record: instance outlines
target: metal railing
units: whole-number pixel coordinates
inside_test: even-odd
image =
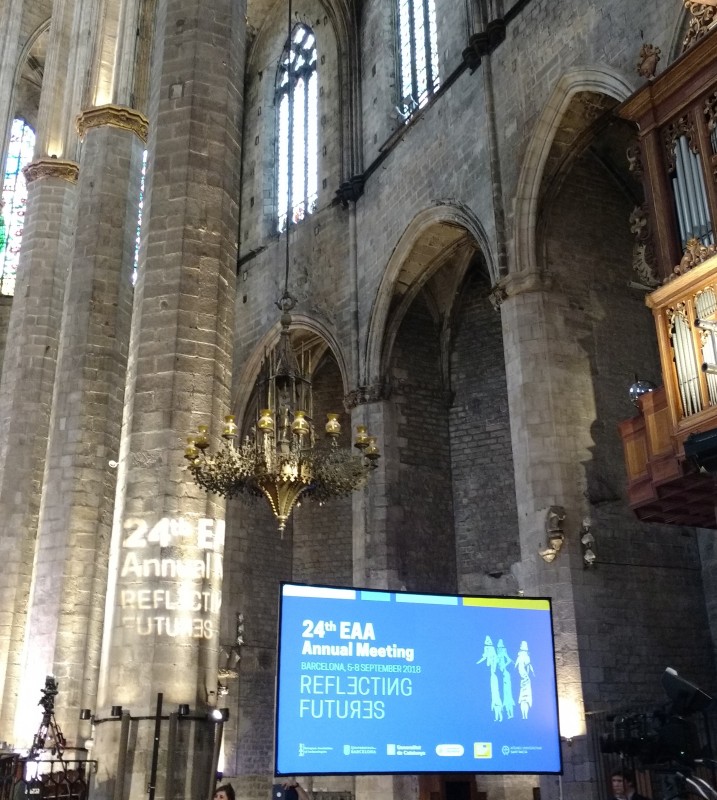
[[[89,800],[90,776],[95,769],[96,761],[66,759],[30,760],[16,754],[0,755],[0,800]]]

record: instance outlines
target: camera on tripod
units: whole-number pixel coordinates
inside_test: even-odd
[[[700,741],[697,725],[691,716],[706,711],[713,698],[694,685],[679,676],[674,669],[667,668],[660,681],[669,699],[668,703],[649,712],[629,712],[613,717],[611,731],[601,736],[601,752],[606,753],[615,753],[633,758],[643,767],[670,765],[691,766],[699,759],[711,755],[705,753]]]
[[[59,691],[58,684],[54,676],[48,675],[45,680],[45,685],[41,690],[41,698],[38,704],[47,712],[52,712],[54,709],[55,698]]]

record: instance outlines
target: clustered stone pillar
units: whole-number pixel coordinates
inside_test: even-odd
[[[31,602],[32,570],[39,540],[37,534],[57,363],[62,346],[63,303],[68,273],[72,263],[77,210],[78,142],[74,121],[85,89],[95,41],[98,4],[92,0],[59,0],[51,4],[51,24],[37,119],[34,161],[25,170],[28,192],[22,247],[8,334],[0,394],[0,515],[8,529],[0,544],[0,557],[6,567],[0,581],[0,737],[26,747],[40,721],[37,706],[45,675],[39,675],[37,686],[24,667],[27,663],[52,670],[53,648],[45,646],[57,629],[40,608],[36,609],[44,637],[41,657],[27,631]],[[0,97],[0,113],[10,114],[10,98]],[[25,20],[25,11],[12,1],[9,12]],[[16,44],[3,51],[3,58],[17,58]],[[18,34],[14,20],[10,30]],[[50,544],[62,548],[61,540]],[[70,582],[82,583],[75,575]],[[7,64],[3,63],[3,74],[7,75]],[[13,91],[12,80],[5,84]]]
[[[209,7],[200,0],[166,0],[157,7],[149,112],[150,125],[146,202],[129,354],[128,377],[109,577],[113,589],[110,598],[98,706],[103,713],[119,703],[134,717],[153,716],[159,694],[169,712],[186,702],[197,719],[181,724],[174,755],[171,793],[161,781],[156,796],[205,797],[210,778],[211,737],[201,718],[217,702],[217,662],[223,566],[224,502],[198,489],[188,476],[183,456],[186,437],[201,423],[207,424],[215,441],[222,432],[222,416],[228,412],[231,382],[240,160],[239,144],[245,14],[242,3],[220,0]],[[147,790],[152,764],[153,727],[138,720],[132,761],[123,776],[126,797],[142,797]],[[115,790],[118,725],[97,725],[98,795],[105,798]],[[163,778],[168,774],[166,737],[160,748]]]
[[[592,387],[589,362],[574,341],[564,333],[563,300],[540,275],[524,275],[502,281],[505,292],[501,306],[512,439],[521,554],[519,585],[526,595],[552,597],[555,639],[557,676],[561,697],[561,726],[575,726],[568,732],[573,735],[584,733],[583,704],[576,624],[576,611],[573,585],[577,571],[582,571],[582,561],[577,533],[586,509],[582,474],[573,467],[588,458],[589,450],[582,451],[589,406],[581,400],[590,396]],[[562,782],[571,784],[570,797],[581,798],[590,796],[586,736],[574,740]],[[564,508],[565,543],[553,562],[547,563],[539,554],[547,547],[546,518],[552,506]],[[541,793],[544,800],[558,798],[559,788],[556,778],[541,778]]]
[[[90,111],[81,116],[82,146],[74,253],[67,281],[61,340],[54,391],[37,542],[36,573],[27,636],[32,645],[23,670],[21,696],[35,696],[50,672],[58,678],[60,687],[56,710],[64,733],[72,743],[77,740],[80,708],[95,706],[101,644],[107,565],[115,488],[115,471],[109,464],[118,458],[132,302],[132,277],[143,149],[148,124],[142,116],[128,109],[107,107]]]
[[[0,648],[0,738],[16,742],[15,720],[18,713],[18,695],[24,655],[24,645],[45,455],[48,437],[51,404],[58,353],[67,265],[71,262],[78,169],[77,163],[56,159],[40,159],[27,168],[28,194],[21,258],[8,332],[8,340],[0,383],[0,508],[3,520],[0,541]],[[35,687],[32,697],[21,697],[27,712],[18,715],[36,727],[39,722],[30,716],[37,705],[42,685]]]

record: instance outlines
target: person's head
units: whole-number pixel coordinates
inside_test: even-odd
[[[212,800],[235,800],[235,792],[233,788],[230,784],[224,784],[216,789]]]
[[[611,781],[613,794],[617,796],[625,796],[629,793],[635,791],[635,777],[633,771],[626,769],[621,769],[613,772],[611,776]]]

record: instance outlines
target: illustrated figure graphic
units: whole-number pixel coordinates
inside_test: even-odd
[[[518,655],[516,656],[515,665],[518,670],[520,677],[520,689],[518,702],[520,706],[523,719],[527,719],[529,710],[532,705],[532,692],[531,673],[535,674],[531,663],[527,641],[523,640],[520,646]]]
[[[513,663],[508,654],[507,649],[502,639],[499,639],[496,652],[497,660],[497,665],[502,674],[503,690],[503,707],[509,719],[513,719],[515,703],[512,692],[512,681],[510,673],[508,670],[509,665]]]
[[[486,636],[484,642],[484,650],[481,659],[475,663],[480,664],[485,661],[491,672],[490,682],[491,688],[491,708],[494,713],[495,721],[502,721],[503,716],[502,711],[503,708],[500,695],[498,679],[496,672],[498,658],[495,647],[490,636]]]
[[[504,711],[508,719],[513,719],[516,704],[512,689],[512,678],[509,668],[513,661],[509,655],[503,639],[498,640],[497,646],[494,646],[490,636],[485,636],[484,647],[482,658],[476,664],[486,663],[490,670],[491,702],[491,709],[494,714],[494,721],[503,722]],[[528,704],[523,715],[527,718],[527,709],[532,703],[532,696],[530,686],[530,680],[528,675]],[[532,671],[529,656],[526,649],[528,668]],[[502,680],[502,698],[501,689],[498,672]],[[523,685],[521,672],[521,687]]]

